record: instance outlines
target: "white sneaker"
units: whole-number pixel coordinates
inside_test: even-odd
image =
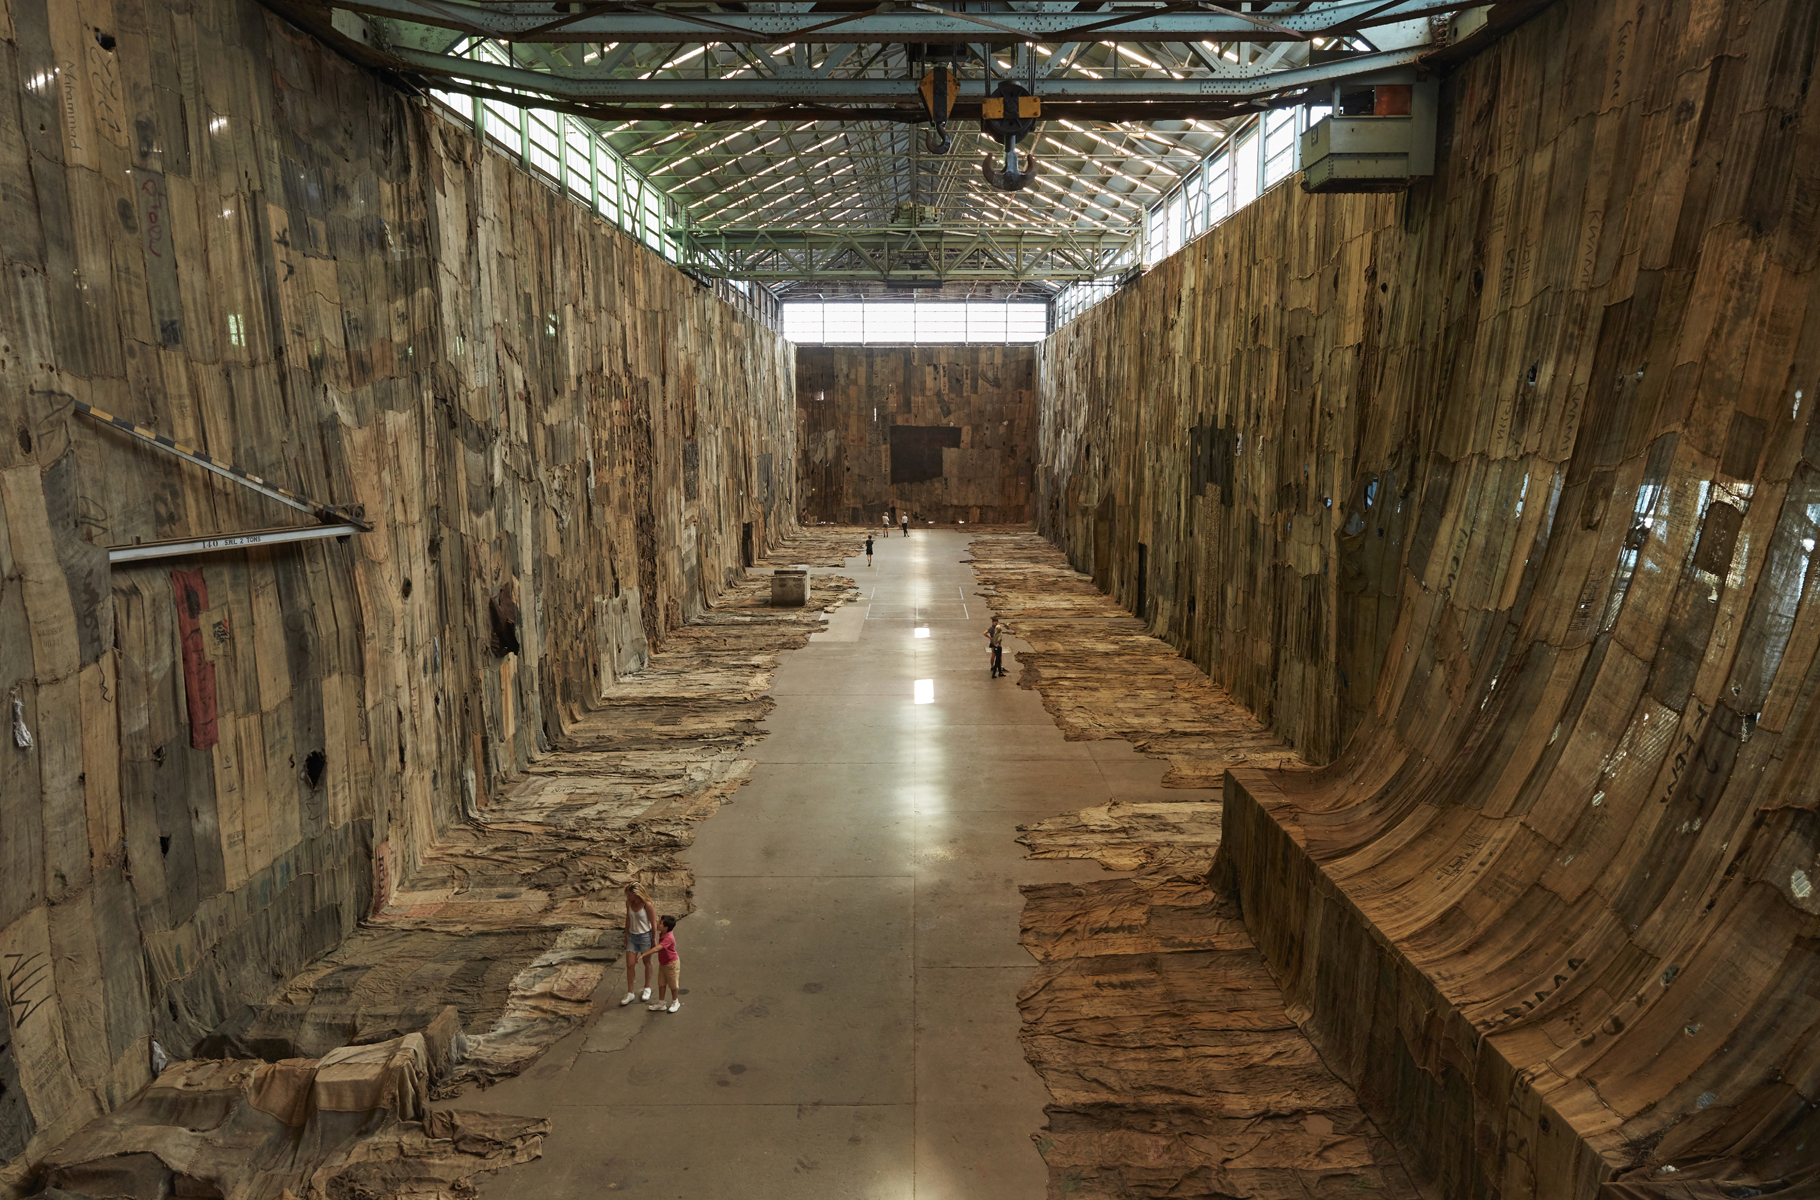
[[[676,1013],[680,1008],[680,1000],[678,999],[672,1001],[668,1006],[667,1011],[670,1013]]]
[[[635,1000],[636,996],[634,992],[628,992],[619,1003],[622,1007],[631,1003]]]
[[[651,999],[652,989],[646,986],[638,998],[644,1001],[648,1001]]]
[[[654,1012],[664,1011],[666,1006],[660,1002],[647,1005],[647,1011]]]

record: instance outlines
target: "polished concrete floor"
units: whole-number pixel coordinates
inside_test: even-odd
[[[1015,840],[1017,824],[1118,799],[1156,795],[1165,765],[1138,757],[1125,742],[1066,743],[1034,693],[990,676],[983,632],[991,613],[976,595],[963,533],[930,529],[879,542],[872,569],[861,556],[847,565],[866,597],[836,614],[806,649],[784,655],[753,781],[703,827],[688,858],[696,874],[697,911],[678,924],[684,1005],[676,1015],[617,1005],[624,977],[611,970],[592,1021],[523,1077],[458,1103],[554,1118],[541,1160],[493,1178],[485,1196],[595,1197],[623,1192],[657,1197],[816,1200],[1022,1200],[1044,1195],[1044,1168],[1031,1137],[1043,1124],[1044,1089],[1020,1053],[1015,997],[1033,962],[1018,943],[1019,883],[1107,877],[1094,864],[1027,861]]]

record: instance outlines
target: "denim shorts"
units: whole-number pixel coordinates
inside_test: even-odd
[[[640,933],[635,933],[627,931],[627,945],[630,952],[641,954],[651,949],[653,944],[653,931],[647,931]]]

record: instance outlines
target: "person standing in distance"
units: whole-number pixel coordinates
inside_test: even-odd
[[[865,542],[865,551],[868,567],[873,566],[874,540],[869,533]]]
[[[626,966],[627,993],[619,1003],[623,1007],[641,998],[647,1001],[651,998],[652,963],[646,958],[642,998],[635,990],[635,968],[641,957],[652,948],[657,915],[647,893],[636,880],[630,880],[624,886],[626,912],[624,957]]]
[[[903,536],[908,538],[909,518],[907,510],[901,517],[901,524]]]
[[[1000,623],[998,617],[994,615],[989,626],[984,635],[989,643],[991,659],[991,677],[996,678],[1009,674],[1004,670],[1002,657],[1004,628]]]

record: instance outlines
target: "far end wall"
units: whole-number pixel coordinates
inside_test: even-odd
[[[919,519],[949,522],[1023,523],[1030,520],[1036,409],[1035,346],[967,344],[883,347],[803,346],[797,349],[798,469],[803,519],[874,524],[892,507]]]

